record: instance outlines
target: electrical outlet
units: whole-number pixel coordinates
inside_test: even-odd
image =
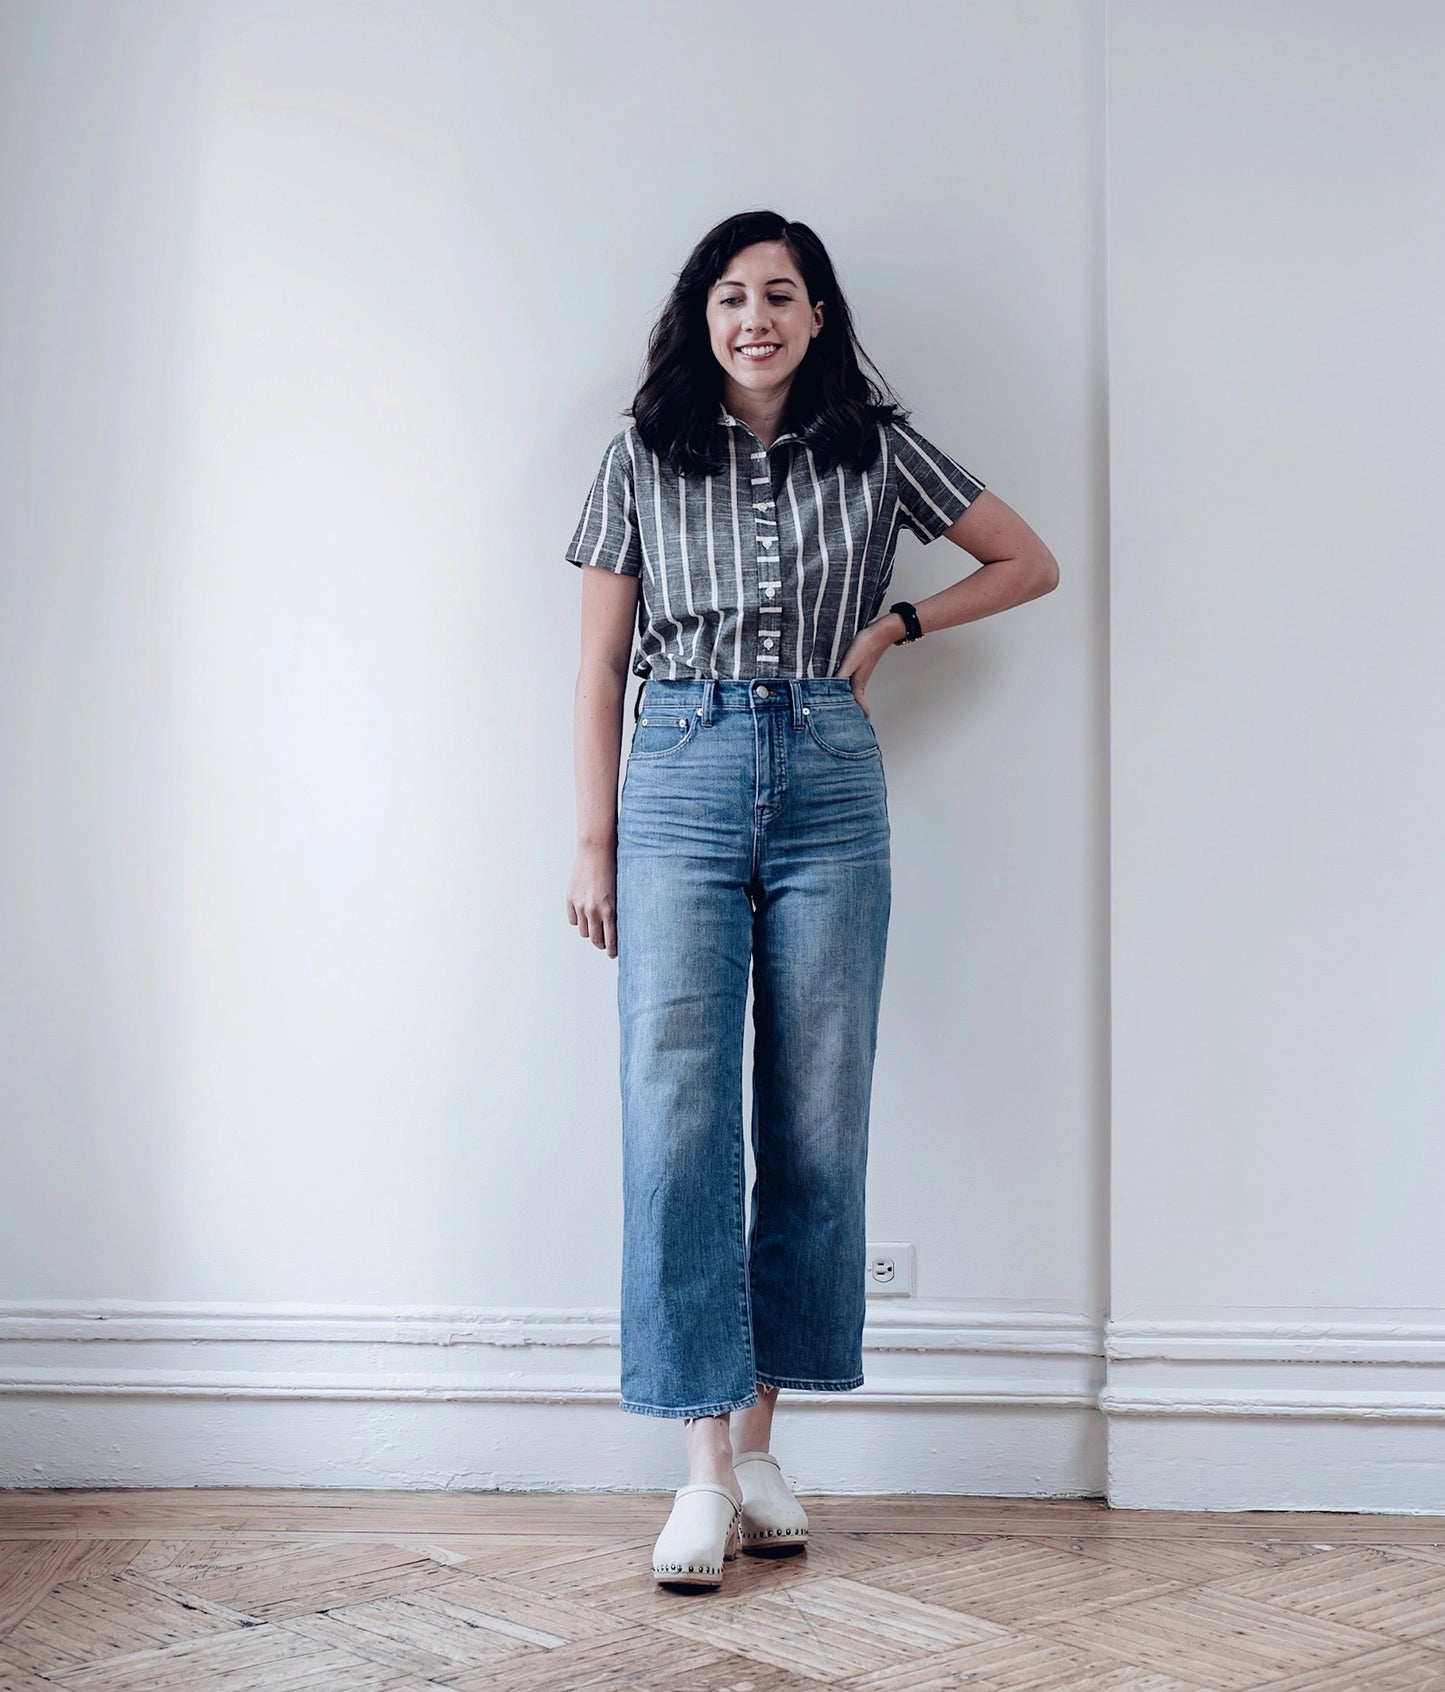
[[[866,1271],[866,1292],[868,1297],[908,1297],[914,1294],[914,1246],[906,1243],[871,1243],[867,1244]]]

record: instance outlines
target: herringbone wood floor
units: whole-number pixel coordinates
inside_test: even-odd
[[[0,1493],[0,1692],[425,1692],[816,1692],[820,1686],[863,1692],[1367,1692],[1445,1692],[1445,1517],[1115,1512],[1096,1502],[804,1496],[814,1535],[808,1552],[779,1560],[739,1556],[716,1593],[656,1589],[648,1554],[671,1504],[671,1494],[491,1494],[184,1490]]]

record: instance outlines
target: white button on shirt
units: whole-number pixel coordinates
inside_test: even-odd
[[[879,614],[888,593],[898,530],[904,526],[926,543],[941,535],[985,485],[906,422],[879,423],[879,453],[869,469],[858,473],[845,463],[820,476],[811,450],[795,431],[786,431],[766,450],[750,428],[721,407],[717,425],[728,430],[727,463],[717,475],[683,475],[645,448],[633,424],[609,441],[566,554],[569,561],[641,577],[637,646],[631,669],[642,677],[832,676],[856,631]]]

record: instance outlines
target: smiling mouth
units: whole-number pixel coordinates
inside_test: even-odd
[[[774,355],[781,348],[779,343],[765,343],[741,347],[737,349],[738,355],[751,362],[761,362]]]

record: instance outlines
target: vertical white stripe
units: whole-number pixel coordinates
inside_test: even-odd
[[[737,458],[735,429],[729,428],[729,448],[731,471],[732,512],[737,596],[736,601],[736,618],[732,675],[736,680],[742,676],[741,655],[742,629],[745,613],[745,601],[741,541],[739,530],[739,474]]]
[[[873,599],[876,593],[879,562],[883,556],[880,522],[882,511],[883,491],[887,484],[887,438],[882,423],[876,425],[879,437],[879,451],[875,461],[879,503],[875,509],[870,472],[864,472],[859,480],[867,518],[867,537],[864,556],[860,569],[855,602],[855,630],[877,613]]]
[[[865,610],[863,600],[864,587],[869,578],[871,558],[877,554],[877,536],[874,529],[875,517],[869,473],[865,471],[860,477],[862,497],[867,515],[867,522],[864,555],[859,569],[853,614],[854,633],[873,614]]]
[[[880,606],[891,580],[896,539],[900,517],[899,508],[895,505],[891,518],[887,536],[879,581],[876,591]]]
[[[713,475],[707,475],[704,482],[704,509],[710,589],[710,609],[713,613],[712,640],[709,667],[710,675],[716,678],[719,674],[717,656],[722,620],[722,608],[717,579],[712,509]]]
[[[811,449],[805,446],[818,523],[818,541],[821,557],[821,572],[817,594],[815,598],[808,647],[809,653],[807,675],[814,676],[817,645],[817,630],[819,613],[827,587],[830,571],[830,564],[826,541],[826,523],[822,497]]]
[[[677,679],[677,657],[680,650],[681,627],[673,618],[668,590],[665,528],[662,511],[662,477],[658,454],[654,451],[651,455],[654,506],[663,615],[672,623],[675,634],[667,639],[665,647],[669,666],[669,679]]]
[[[701,630],[701,621],[697,618],[693,599],[692,582],[688,548],[688,519],[687,500],[688,492],[685,475],[679,471],[677,495],[679,506],[678,536],[681,549],[682,575],[684,594],[688,615],[693,628],[692,651],[687,661],[690,669],[697,670],[697,648]]]
[[[797,502],[794,474],[798,460],[795,452],[788,474],[786,486],[794,531],[795,623],[796,627],[795,650],[792,674],[799,677],[803,676],[805,619],[803,593],[806,571],[804,554],[805,532]]]
[[[599,533],[599,540],[588,561],[595,564],[600,544],[601,532],[605,532],[606,489],[613,455],[616,449],[614,443],[608,454],[600,471],[595,477],[589,490],[583,513],[576,533],[577,545],[575,551],[585,550],[587,533],[590,526],[591,514],[599,485],[603,491],[603,529]]]
[[[625,550],[631,537],[637,535],[640,549],[640,523],[638,522],[633,495],[632,477],[624,477],[624,507],[623,516],[625,528],[625,535],[621,546]]]
[[[602,503],[598,536],[590,557],[590,563],[597,565],[608,538],[610,523],[610,492],[612,465],[617,451],[617,444],[615,440],[608,453],[601,478],[602,492]],[[589,495],[589,507],[591,499]]]
[[[843,466],[839,465],[836,471],[841,525],[847,548],[847,562],[842,583],[838,595],[833,637],[827,674],[831,675],[836,671],[841,640],[850,608],[848,594],[854,571],[854,536],[849,512]],[[856,632],[856,611],[853,631]]]
[[[642,548],[645,568],[649,578],[656,586],[656,570],[654,561],[655,547],[648,547],[644,539]],[[633,471],[632,482],[636,485],[637,475],[637,460],[633,445],[632,431],[630,429],[625,436],[626,444]],[[641,524],[639,519],[639,533],[641,530]],[[640,520],[640,507],[637,513]]]
[[[900,513],[895,480],[892,507],[888,512],[889,525],[885,533],[883,550],[880,559],[879,580],[876,592],[876,602],[881,609],[892,574],[893,560],[900,517]],[[896,472],[897,454],[892,449],[891,436],[885,430],[884,453],[884,489],[890,485],[887,478],[891,470]]]

